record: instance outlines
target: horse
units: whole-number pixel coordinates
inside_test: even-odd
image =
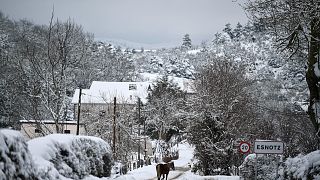
[[[163,163],[164,162],[167,163],[173,160],[173,158],[171,156],[167,157],[168,156],[162,158]]]
[[[173,171],[174,169],[175,171],[174,162],[168,162],[170,163],[162,164],[157,164],[156,166],[157,176],[158,180],[160,180],[162,174],[163,176],[162,180],[163,179],[166,177],[166,180],[167,180],[170,169],[170,167]]]

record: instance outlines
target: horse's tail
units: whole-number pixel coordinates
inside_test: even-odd
[[[161,176],[160,169],[160,165],[158,165],[160,164],[156,165],[157,177],[159,180]]]

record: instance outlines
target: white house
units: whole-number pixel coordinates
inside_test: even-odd
[[[151,90],[151,82],[109,82],[93,81],[89,89],[82,89],[81,98],[81,109],[80,118],[82,122],[85,121],[88,116],[85,114],[93,114],[103,116],[106,114],[112,114],[113,110],[114,98],[116,98],[116,103],[118,107],[125,106],[135,106],[138,101],[138,97],[144,104],[148,95],[148,90]],[[74,119],[77,119],[78,114],[79,94],[80,90],[76,88],[72,101],[73,106],[74,104]]]
[[[146,103],[148,94],[152,88],[152,81],[142,82],[111,82],[93,81],[89,89],[82,89],[81,98],[81,110],[85,113],[89,112],[102,115],[108,113],[112,113],[112,109],[114,102],[114,98],[116,98],[116,104],[122,106],[120,105],[134,106],[137,102],[139,97],[142,103]],[[191,88],[191,84],[190,80],[179,78],[174,78],[173,82],[177,84],[180,89],[190,94],[193,94],[193,89]],[[74,106],[74,119],[77,119],[79,99],[79,94],[80,90],[76,89],[72,99],[72,103]],[[81,114],[81,120],[83,118]]]
[[[148,94],[148,89],[151,90],[151,82],[109,82],[93,81],[89,89],[83,89],[81,97],[81,104],[106,104],[113,103],[114,97],[116,97],[119,104],[136,104],[138,96],[144,103]],[[72,104],[78,104],[79,100],[79,89],[76,89],[75,93],[72,100]]]
[[[56,125],[54,121],[52,120],[20,120],[20,128],[21,128],[20,132],[28,139],[30,139],[43,136],[44,135],[56,133]],[[64,121],[58,123],[64,134],[72,134],[76,135],[77,129],[77,121]],[[86,134],[84,124],[80,124],[79,127],[79,133],[83,135],[85,135]]]

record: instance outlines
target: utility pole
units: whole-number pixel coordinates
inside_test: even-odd
[[[138,98],[138,166],[139,168],[141,163],[140,160],[140,122],[141,118],[140,109],[141,111],[140,107],[141,109],[140,104],[140,98]]]
[[[114,158],[116,161],[116,97],[114,97],[114,109],[113,124],[113,152]]]
[[[146,162],[147,158],[147,154],[146,139],[146,123],[145,125],[146,118],[144,118],[144,159]],[[148,164],[147,162],[146,164]]]
[[[78,110],[77,123],[77,128],[76,135],[79,135],[80,123],[80,115],[81,107],[80,109],[81,105],[81,98],[82,90],[80,87],[79,92],[78,106]]]

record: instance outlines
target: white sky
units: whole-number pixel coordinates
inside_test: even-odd
[[[25,18],[37,24],[48,24],[54,6],[55,16],[61,20],[72,19],[78,24],[82,25],[86,31],[93,33],[97,39],[102,40],[112,39],[115,40],[122,40],[144,44],[180,45],[184,34],[189,33],[194,44],[198,44],[202,41],[212,39],[214,34],[222,30],[225,24],[230,23],[234,26],[238,22],[244,24],[248,21],[245,13],[239,5],[245,0],[0,0],[0,10],[13,19],[20,19]]]

